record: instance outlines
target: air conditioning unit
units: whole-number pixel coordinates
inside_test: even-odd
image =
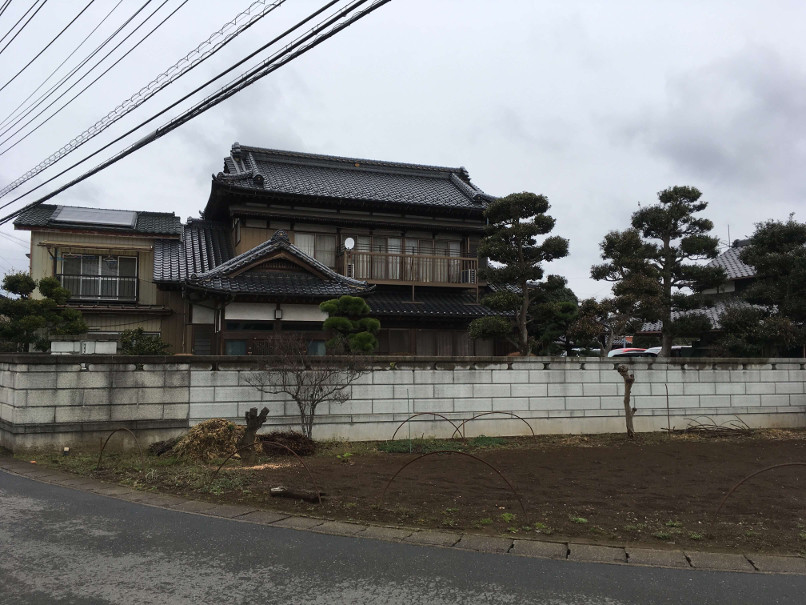
[[[473,284],[477,283],[477,269],[468,269],[462,271],[461,276],[461,283],[468,283]]]
[[[355,277],[355,264],[353,263],[347,263],[346,266],[345,273],[346,277],[353,278]]]

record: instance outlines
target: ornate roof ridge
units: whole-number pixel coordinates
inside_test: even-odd
[[[273,156],[273,159],[280,159],[284,157],[294,160],[303,160],[295,163],[306,163],[305,160],[316,162],[331,162],[337,164],[350,164],[357,167],[364,165],[376,167],[404,169],[429,172],[454,173],[469,181],[467,170],[463,167],[451,167],[419,164],[369,159],[291,151],[241,145],[236,142],[233,146],[232,152],[234,158],[241,158],[242,152],[248,152],[244,155],[248,157],[252,154],[261,154]],[[253,155],[250,160],[254,161]]]

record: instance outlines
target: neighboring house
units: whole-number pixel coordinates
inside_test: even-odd
[[[747,265],[740,260],[739,255],[745,247],[749,245],[750,239],[735,240],[729,248],[708,264],[709,267],[721,267],[726,273],[726,283],[715,289],[703,292],[721,300],[737,300],[738,295],[742,293],[755,279],[755,271],[753,267]]]
[[[14,221],[15,229],[31,231],[30,268],[32,278],[55,277],[71,292],[70,305],[81,310],[91,333],[98,335],[117,335],[123,330],[141,327],[147,332],[161,335],[176,343],[182,327],[181,299],[170,301],[171,294],[158,290],[153,280],[154,248],[157,240],[179,241],[182,221],[172,213],[161,213],[83,208],[42,204],[24,212]],[[173,352],[181,350],[174,345]]]
[[[708,267],[720,267],[725,271],[726,280],[720,287],[703,291],[703,294],[708,295],[714,302],[713,306],[687,312],[704,314],[708,317],[714,330],[720,330],[720,317],[728,307],[738,305],[745,305],[749,304],[740,297],[741,293],[755,280],[755,270],[741,261],[739,255],[744,247],[748,245],[750,240],[735,240],[730,247],[708,263]],[[639,334],[660,334],[663,322],[644,323]],[[674,312],[673,319],[679,317],[682,312]]]
[[[478,302],[485,285],[479,282],[477,248],[485,225],[484,210],[491,198],[471,183],[466,170],[289,152],[235,145],[224,163],[224,170],[213,177],[211,193],[201,219],[188,219],[181,240],[162,239],[155,242],[154,281],[162,291],[182,296],[187,304],[183,351],[199,354],[261,354],[271,352],[271,339],[279,333],[293,331],[306,335],[312,352],[322,352],[326,337],[321,328],[324,317],[318,306],[322,301],[345,294],[365,296],[373,316],[382,321],[378,352],[419,355],[473,355],[506,352],[505,345],[468,339],[467,326],[472,319],[494,313]]]

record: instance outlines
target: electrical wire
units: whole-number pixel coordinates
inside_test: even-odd
[[[39,12],[47,4],[48,0],[42,0],[42,2],[36,10],[20,28],[11,40],[9,40],[3,48],[0,48],[0,55],[4,54],[3,53],[17,38],[27,26]]]
[[[326,19],[263,62],[217,92],[147,136],[115,155],[111,158],[47,195],[0,219],[0,224],[4,224],[25,211],[42,203],[112,165],[170,132],[227,99],[327,40],[392,0],[376,0],[372,5],[351,15],[357,8],[369,0],[356,0],[351,4]],[[327,8],[323,7],[316,13],[306,18],[303,23]],[[290,31],[298,28],[300,24],[296,24]],[[306,46],[302,44],[311,40]],[[14,202],[8,202],[4,207]]]
[[[35,12],[31,16],[20,28],[4,47],[0,51],[1,55],[13,42],[16,38],[25,28],[44,6],[47,2],[47,0],[42,0],[42,4],[37,7]],[[2,38],[4,39],[13,28]],[[30,8],[28,12],[30,12]]]
[[[0,37],[0,43],[2,43],[16,28],[20,23],[36,6],[36,4],[41,0],[36,0],[28,9],[9,30],[1,39]],[[44,4],[47,0],[43,0],[43,4],[39,8]]]
[[[0,17],[1,17],[11,2],[11,0],[6,0],[2,6],[0,6]]]
[[[30,245],[22,242],[22,241],[12,237],[7,234],[3,232],[0,232],[0,237],[4,238],[11,243],[18,245],[26,249],[30,249]]]
[[[33,134],[68,106],[108,73],[132,52],[143,43],[185,5],[190,0],[185,0],[168,15],[147,34],[113,63],[69,100],[25,135],[0,152],[0,157],[6,153]],[[139,27],[132,32],[114,49],[103,58],[88,72],[63,93],[60,98],[75,86],[88,75],[115,50],[132,35],[149,19],[166,4],[168,0],[165,0]],[[29,121],[26,125],[35,119],[59,100],[57,98],[37,115]],[[0,142],[1,146],[15,135],[13,135]],[[17,131],[18,132],[24,128],[24,126]]]
[[[286,0],[278,0],[266,7],[267,0],[258,0],[225,24],[195,48],[133,95],[89,128],[17,179],[0,189],[1,198],[74,151],[101,133],[165,88],[201,64],[222,49],[239,35],[254,25],[264,17],[286,2]],[[202,53],[202,49],[210,45],[212,41],[221,36],[231,27],[235,26],[242,17],[250,14],[256,6],[264,6],[262,10]],[[200,55],[191,61],[191,56]]]
[[[13,109],[11,113],[0,122],[0,127],[6,124],[9,120],[14,118],[17,111],[41,89],[61,68],[79,50],[106,21],[121,4],[124,0],[119,0],[106,15],[90,32],[68,56],[46,77],[44,81],[17,106]]]
[[[30,241],[16,236],[10,233],[0,231],[0,235],[1,234],[9,238],[14,239],[18,241],[27,245]]]
[[[0,92],[4,89],[22,73],[54,43],[95,1],[96,0],[91,0],[58,34],[40,51],[40,52],[23,67],[8,81],[0,87]]]
[[[3,123],[5,129],[2,134],[6,133],[35,109],[40,105],[96,55],[128,25],[141,12],[154,0],[146,0],[145,4],[142,6],[121,25],[105,40],[66,75],[62,77],[59,81],[30,105],[23,110],[14,123],[10,125],[5,125],[8,119],[15,119],[13,118],[7,118]]]
[[[142,27],[171,0],[163,0],[163,2],[122,40],[84,74],[44,108],[13,133],[0,142],[1,146],[19,133],[51,107],[88,76],[113,53]],[[96,82],[104,76],[122,60],[138,47],[189,1],[184,1],[148,33],[104,71],[99,76],[46,119],[35,127],[23,137],[5,149],[0,152],[0,156],[6,153],[39,129],[39,128],[72,102]],[[2,134],[4,134],[21,120],[19,120],[6,129]]]
[[[253,52],[187,94],[167,107],[127,131],[97,150],[53,176],[10,201],[0,206],[0,210],[5,208],[63,175],[116,144],[146,125],[179,105],[217,80],[223,77],[247,61],[268,48],[339,2],[341,0],[331,0],[322,7]]]

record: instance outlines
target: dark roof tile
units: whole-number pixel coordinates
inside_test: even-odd
[[[744,246],[736,246],[730,248],[708,263],[709,267],[720,267],[724,269],[728,279],[740,279],[755,277],[755,272],[754,268],[744,263],[740,260],[739,256]]]
[[[236,143],[229,158],[225,160],[225,172],[217,174],[216,180],[237,187],[283,194],[313,196],[322,200],[349,200],[396,204],[408,206],[483,210],[487,202],[493,198],[472,184],[465,169],[378,161],[354,158],[309,154],[240,146]]]
[[[379,291],[366,299],[373,315],[380,317],[389,316],[414,318],[464,318],[469,319],[498,314],[492,310],[476,301],[475,291],[450,290],[433,292],[419,289],[415,296],[415,302],[412,302],[410,291]]]
[[[137,220],[134,227],[120,227],[101,224],[56,222],[52,220],[54,213],[62,206],[43,204],[39,204],[21,213],[14,221],[15,226],[33,228],[37,227],[48,228],[73,229],[98,231],[98,230],[141,234],[146,235],[180,235],[182,226],[180,218],[171,213],[165,213],[137,211]]]

